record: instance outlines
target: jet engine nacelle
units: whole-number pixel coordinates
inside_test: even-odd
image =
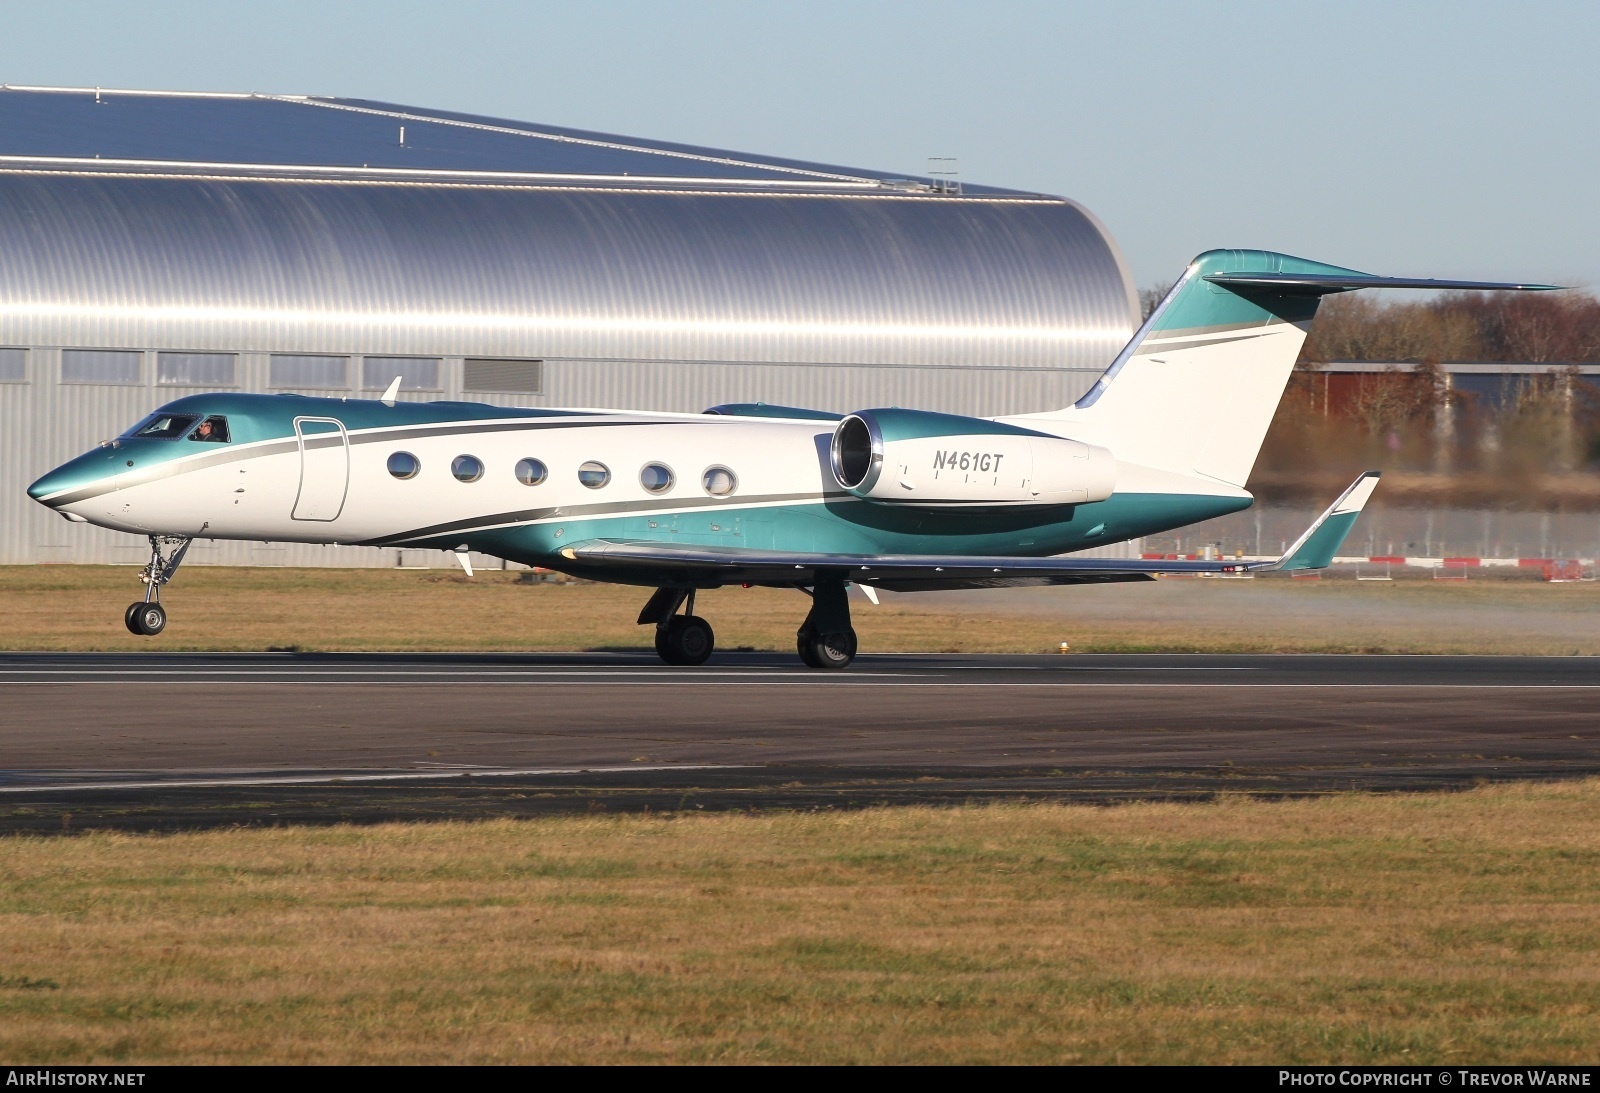
[[[835,429],[831,446],[831,467],[838,484],[862,499],[920,507],[1046,505],[1078,504],[1108,499],[1115,488],[1116,461],[1104,448],[993,421],[930,412],[890,408],[859,411],[845,417]]]

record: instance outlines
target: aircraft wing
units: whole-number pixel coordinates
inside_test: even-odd
[[[1079,584],[1151,580],[1160,572],[1240,572],[1245,563],[1128,561],[1113,559],[1030,558],[962,556],[807,553],[634,541],[593,540],[564,549],[563,556],[589,567],[656,571],[664,585],[678,581],[810,586],[822,574],[897,591],[998,587],[1025,584]]]
[[[897,591],[1040,585],[1094,584],[1151,580],[1162,574],[1236,574],[1259,570],[1307,570],[1327,567],[1377,484],[1378,472],[1368,472],[1356,480],[1279,560],[1267,561],[1116,559],[1067,556],[1047,557],[904,555],[794,552],[644,541],[589,540],[562,549],[562,556],[592,571],[626,570],[649,575],[664,584],[707,582],[776,585],[810,585],[822,574]]]

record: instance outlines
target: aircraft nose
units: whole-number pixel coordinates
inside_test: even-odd
[[[43,476],[31,484],[27,489],[28,496],[34,500],[44,504],[50,504],[45,498],[60,492],[67,487],[66,476],[62,473],[64,468],[58,468]]]
[[[72,492],[101,480],[111,468],[106,457],[101,452],[89,452],[57,467],[31,484],[27,489],[28,497],[57,510],[72,496]]]

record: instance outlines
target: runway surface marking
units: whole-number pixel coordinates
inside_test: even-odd
[[[1088,682],[999,681],[995,682],[951,682],[934,679],[905,682],[870,682],[844,678],[800,679],[788,681],[737,679],[709,681],[689,679],[629,679],[608,681],[609,686],[672,688],[695,687],[767,687],[774,688],[819,687],[944,689],[1134,689],[1311,690],[1470,691],[1531,690],[1536,691],[1597,690],[1600,685],[1552,683],[1516,684],[1436,682],[1432,683],[1348,683],[1328,682],[1284,683]],[[365,678],[334,680],[229,675],[220,679],[200,680],[183,679],[150,681],[161,686],[213,686],[220,682],[256,686],[347,687],[382,685],[434,688],[450,685],[450,681]],[[0,680],[0,686],[27,687],[52,686],[124,686],[141,682],[137,679],[78,679],[70,680]],[[539,687],[582,687],[591,685],[582,680],[495,679],[463,681],[460,686]]]
[[[336,783],[360,783],[470,777],[507,777],[548,776],[754,769],[750,764],[648,765],[631,764],[626,766],[595,766],[564,768],[501,769],[470,766],[448,766],[422,771],[371,773],[324,773],[277,776],[248,775],[199,779],[149,779],[138,781],[99,781],[60,783],[45,782],[18,786],[0,786],[0,793],[50,792],[76,790],[125,790],[321,784]]]
[[[239,668],[0,668],[0,683],[11,677],[52,676],[263,676],[359,676],[372,679],[537,677],[570,676],[588,679],[611,677],[681,680],[687,677],[681,670],[644,668],[634,669],[491,669],[487,670],[320,668],[262,666]],[[877,678],[930,679],[930,675],[908,672],[875,672],[851,671],[849,677],[822,677],[811,671],[786,671],[761,668],[748,668],[723,671],[693,671],[693,679],[747,678],[758,673],[765,679],[803,679],[808,680]],[[1157,667],[1094,667],[1086,666],[1051,668],[959,666],[953,669],[940,668],[935,671],[974,670],[997,672],[1079,672],[1086,673],[1119,672],[1254,672],[1262,669],[1250,667]]]

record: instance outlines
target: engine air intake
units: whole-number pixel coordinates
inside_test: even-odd
[[[845,417],[835,429],[830,448],[831,471],[839,486],[862,500],[926,508],[1080,504],[1104,500],[1115,490],[1116,461],[1107,449],[997,421],[921,411],[889,408],[858,411]]]
[[[871,428],[859,415],[849,415],[836,430],[832,446],[832,460],[835,477],[841,485],[848,489],[861,488],[876,464],[883,462],[881,436],[875,449]]]

